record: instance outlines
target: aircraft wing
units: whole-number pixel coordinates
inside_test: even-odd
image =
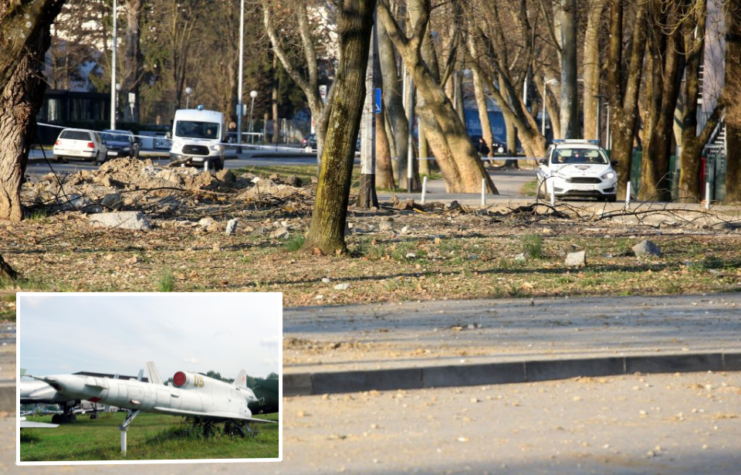
[[[23,417],[20,422],[20,428],[54,428],[58,427],[58,424],[54,424],[35,422],[27,421]]]
[[[166,414],[178,416],[189,416],[208,417],[228,419],[239,419],[253,422],[270,423],[278,423],[275,421],[247,417],[237,414],[232,413],[210,412],[198,412],[175,409],[163,407],[155,407],[152,409]]]

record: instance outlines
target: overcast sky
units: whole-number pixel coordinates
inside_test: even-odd
[[[198,372],[217,371],[225,378],[234,378],[240,369],[245,369],[249,375],[262,377],[280,370],[280,350],[282,342],[282,299],[279,293],[241,293],[219,294],[210,293],[154,294],[47,294],[19,294],[18,344],[20,351],[19,365],[33,375],[69,374],[80,371],[87,371],[136,376],[148,361],[154,361],[163,381],[182,370]]]

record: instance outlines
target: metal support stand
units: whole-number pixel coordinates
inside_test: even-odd
[[[551,206],[555,206],[555,192],[553,184],[550,191],[550,202]]]
[[[710,181],[706,181],[705,190],[705,205],[706,211],[710,209],[711,196]]]
[[[135,417],[139,414],[140,410],[132,411],[130,409],[128,414],[121,426],[117,426],[121,433],[121,452],[126,456],[127,448],[127,432],[128,428],[133,421]]]
[[[626,209],[630,209],[632,189],[631,183],[630,180],[627,184],[626,195],[626,200],[625,205]]]

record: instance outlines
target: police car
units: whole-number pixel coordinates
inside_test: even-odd
[[[617,174],[613,167],[617,163],[610,161],[604,149],[600,147],[598,141],[586,140],[555,140],[548,150],[546,159],[540,161],[537,172],[538,188],[538,197],[545,199],[553,193],[556,197],[563,199],[570,198],[595,198],[599,200],[616,202],[617,180]]]

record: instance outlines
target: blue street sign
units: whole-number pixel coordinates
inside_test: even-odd
[[[375,92],[375,103],[374,110],[375,114],[381,114],[382,112],[382,89],[376,87]]]

